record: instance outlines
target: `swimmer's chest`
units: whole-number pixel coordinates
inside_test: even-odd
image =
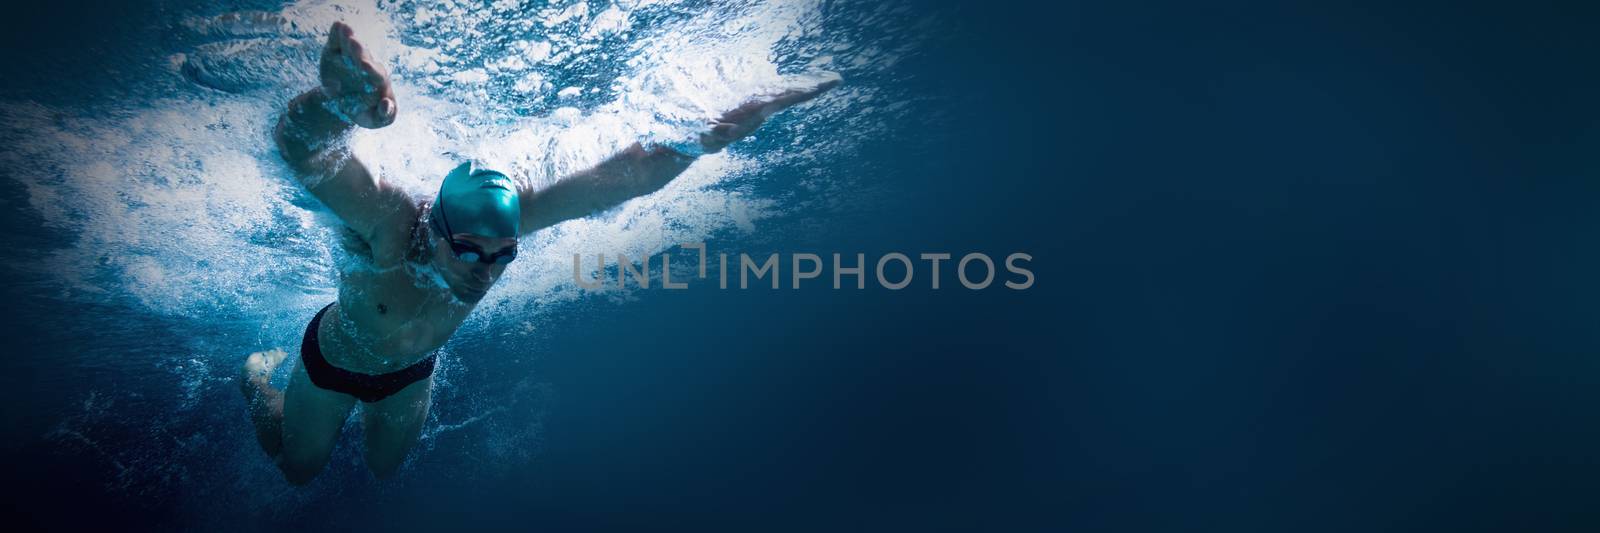
[[[445,289],[428,286],[420,287],[407,268],[402,266],[383,270],[366,270],[343,273],[339,298],[342,315],[360,330],[361,335],[375,343],[373,350],[395,357],[426,354],[443,345],[464,320],[471,308],[453,303],[453,298]]]

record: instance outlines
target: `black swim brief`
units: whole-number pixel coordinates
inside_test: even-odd
[[[317,334],[322,317],[333,304],[329,304],[316,314],[308,326],[304,335],[301,348],[302,363],[312,383],[322,389],[348,394],[368,403],[379,401],[422,379],[430,377],[435,367],[436,354],[431,354],[426,358],[406,368],[387,373],[374,375],[355,372],[336,367],[327,361],[321,352]]]

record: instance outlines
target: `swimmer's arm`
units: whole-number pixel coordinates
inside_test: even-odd
[[[530,190],[526,185],[520,190],[521,230],[525,234],[611,208],[628,200],[657,191],[688,168],[695,158],[664,146],[635,143],[595,166],[559,180],[554,184],[539,190]],[[786,108],[812,99],[839,84],[838,75],[828,74],[821,82],[806,88],[791,90],[772,97],[754,100],[724,114],[710,124],[708,130],[700,135],[698,140],[703,153],[714,153],[755,131],[767,118]]]
[[[373,245],[383,228],[409,227],[408,220],[414,207],[406,194],[394,186],[381,181],[358,159],[351,154],[346,142],[354,125],[339,118],[327,109],[325,92],[319,88],[307,92],[292,100],[278,124],[275,134],[280,153],[309,192],[324,204],[348,226]]]
[[[403,191],[381,181],[351,154],[347,141],[355,126],[381,128],[393,122],[397,114],[396,100],[386,72],[365,48],[348,25],[334,22],[319,62],[319,86],[291,100],[275,131],[276,140],[282,156],[294,170],[302,185],[375,249],[395,249],[399,242],[407,238],[417,208]]]
[[[532,191],[525,184],[519,192],[521,216],[520,229],[525,234],[611,208],[632,198],[645,195],[660,189],[686,169],[694,159],[664,147],[645,147],[639,143],[635,143],[595,166],[566,177],[543,189]]]

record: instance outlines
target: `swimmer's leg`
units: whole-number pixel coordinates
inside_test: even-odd
[[[243,366],[240,382],[241,391],[248,405],[248,411],[257,434],[259,444],[268,455],[275,458],[281,453],[282,444],[281,437],[284,393],[270,386],[269,381],[272,372],[288,355],[283,349],[273,349],[267,351],[251,353],[247,358]]]
[[[307,482],[319,472],[330,456],[340,428],[352,409],[355,399],[347,395],[321,389],[311,384],[302,367],[297,364],[286,392],[270,387],[269,379],[273,370],[286,359],[287,353],[282,348],[249,354],[243,368],[241,390],[249,405],[249,411],[261,447],[277,464],[291,483],[300,484]]]
[[[362,404],[363,420],[366,442],[366,461],[369,469],[378,477],[385,477],[395,472],[419,438],[431,403],[431,391],[433,380],[431,376],[411,384],[392,395],[377,402]]]
[[[282,452],[275,458],[289,483],[298,485],[307,483],[319,473],[328,462],[342,426],[353,409],[356,400],[353,396],[320,388],[311,382],[302,364],[297,364],[284,393],[282,412]]]

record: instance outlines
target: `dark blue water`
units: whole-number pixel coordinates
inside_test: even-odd
[[[189,329],[130,305],[65,303],[50,275],[18,267],[65,236],[41,233],[20,191],[2,193],[12,274],[5,448],[28,522],[55,527],[116,524],[165,529],[237,523],[248,529],[850,530],[1115,531],[1594,530],[1600,481],[1600,353],[1599,209],[1600,40],[1592,8],[1548,3],[1490,6],[1455,3],[1286,5],[1129,2],[1040,6],[917,5],[948,23],[897,66],[891,87],[916,96],[909,112],[943,120],[896,127],[846,158],[811,168],[873,181],[889,193],[868,209],[781,215],[755,235],[713,234],[710,248],[755,253],[1030,252],[1038,282],[1031,290],[963,290],[947,270],[940,290],[646,290],[633,301],[584,300],[567,306],[529,335],[457,339],[451,384],[433,399],[440,421],[460,421],[508,403],[510,414],[432,437],[395,481],[364,478],[352,425],[314,500],[282,496],[256,509],[218,506],[180,488],[186,483],[240,489],[210,478],[211,442],[182,433],[152,444],[132,421],[190,404],[187,421],[249,431],[231,384],[207,383],[192,404],[166,398],[174,389],[129,390],[130,372],[180,372],[118,362],[118,354],[186,344],[174,332]],[[50,102],[87,96],[52,94],[50,77],[14,78],[24,68],[82,77],[141,34],[109,28],[164,16],[160,8],[97,12],[61,7],[57,13],[15,14],[7,26],[6,97]],[[522,461],[482,452],[507,427],[538,427]],[[68,425],[96,429],[97,448],[48,435],[85,412],[114,420]],[[74,30],[102,37],[77,50],[47,37]],[[780,169],[747,185],[773,194],[792,178]],[[86,391],[115,391],[111,408],[82,410]],[[290,491],[262,476],[261,492]],[[218,492],[216,501],[260,501]]]

